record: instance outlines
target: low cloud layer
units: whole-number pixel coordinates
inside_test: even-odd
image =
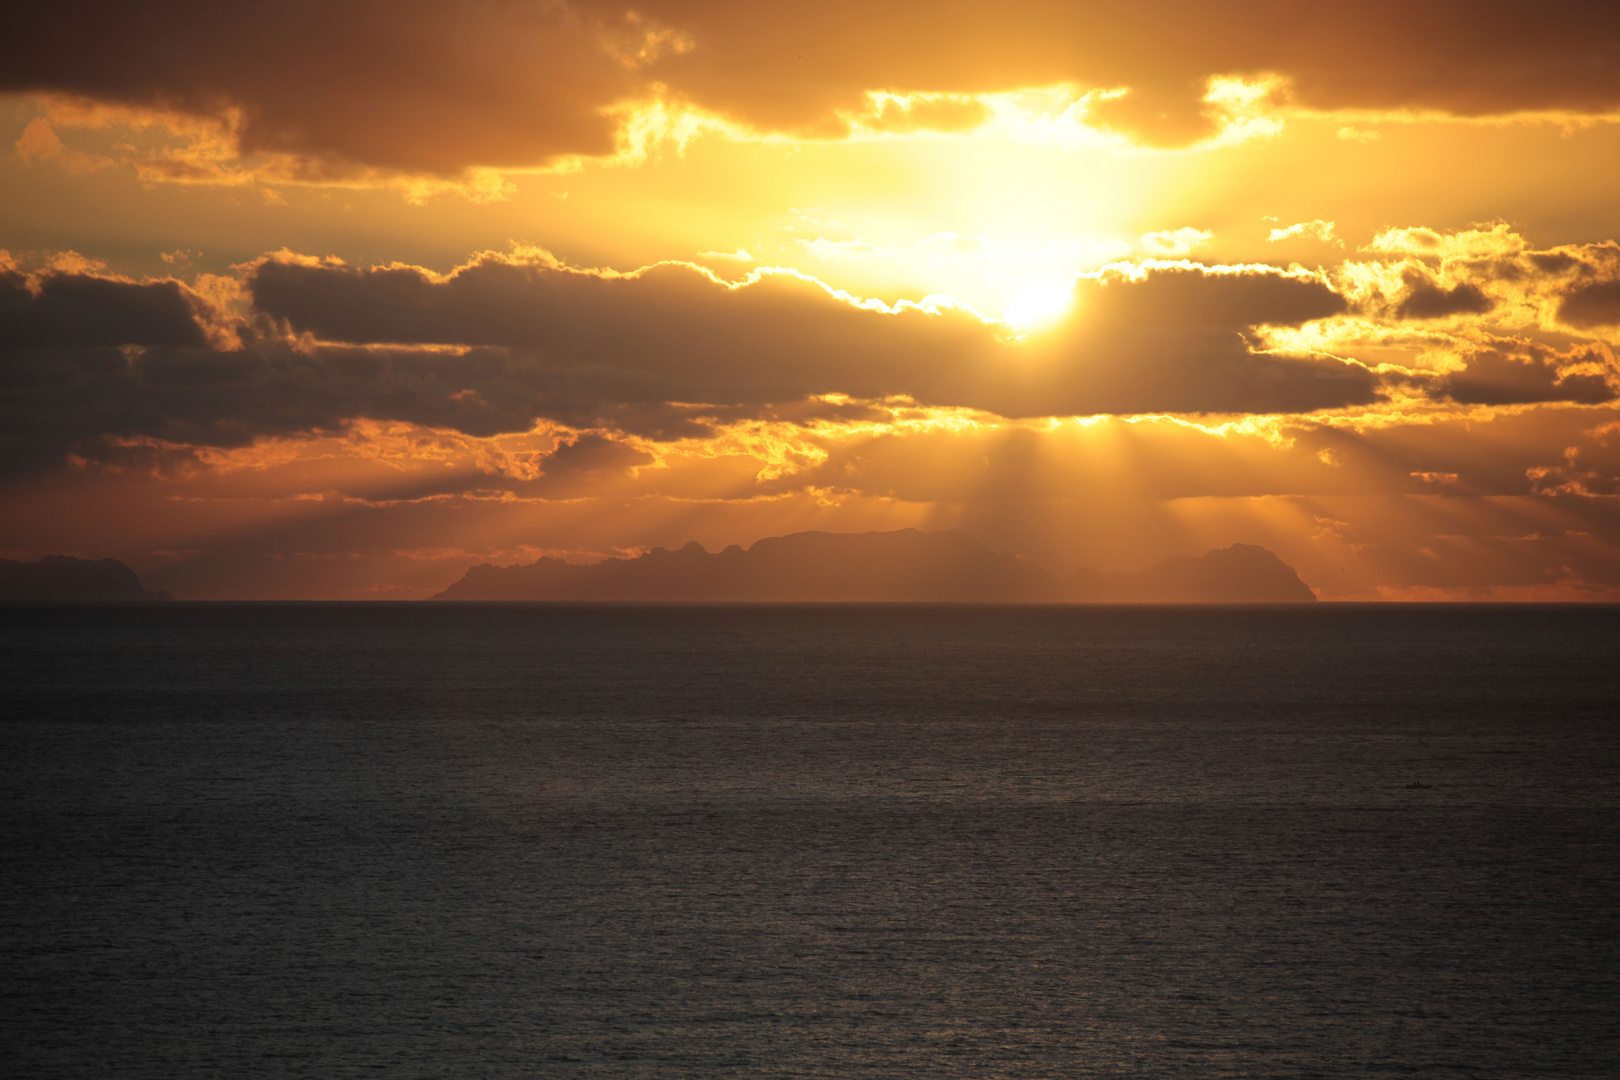
[[[1188,264],[1150,264],[1135,275],[1113,270],[1077,281],[1074,314],[1059,327],[1020,341],[964,310],[862,306],[794,275],[765,273],[731,286],[685,264],[662,265],[631,275],[608,275],[487,256],[442,279],[415,268],[357,269],[274,261],[259,264],[248,283],[257,310],[318,339],[376,345],[470,344],[499,347],[589,397],[626,402],[704,402],[722,405],[789,401],[824,393],[871,399],[904,395],[926,404],[979,408],[1006,416],[1158,411],[1302,411],[1374,400],[1373,379],[1366,369],[1333,360],[1271,356],[1252,351],[1242,332],[1258,324],[1294,325],[1344,311],[1346,302],[1321,280],[1260,267],[1216,271]]]
[[[191,306],[177,281],[142,284],[88,274],[50,274],[38,278],[31,290],[29,280],[20,272],[0,270],[0,349],[112,347],[123,345],[185,347],[203,347],[207,341]]]
[[[102,440],[238,446],[261,436],[332,430],[353,419],[397,420],[484,436],[528,430],[541,420],[668,439],[703,434],[711,423],[780,416],[792,403],[823,395],[973,408],[1011,417],[1138,412],[1295,412],[1371,402],[1378,394],[1371,371],[1336,359],[1258,353],[1244,335],[1255,324],[1293,325],[1343,311],[1346,302],[1321,280],[1267,269],[1158,264],[1079,279],[1074,314],[1058,328],[1022,340],[962,309],[861,304],[796,275],[766,272],[734,286],[682,263],[626,275],[570,270],[551,263],[486,256],[443,278],[417,268],[353,269],[304,261],[261,261],[246,276],[252,317],[235,328],[241,348],[210,348],[193,311],[208,305],[173,281],[137,284],[84,274],[7,275],[0,331],[7,385],[0,402],[5,454],[13,469],[46,464]]]
[[[0,463],[13,475],[72,459],[117,461],[161,447],[244,447],[260,439],[337,431],[356,421],[399,422],[487,439],[550,425],[598,433],[563,441],[537,470],[553,478],[618,475],[647,463],[640,450],[608,440],[613,433],[655,442],[706,437],[739,423],[864,422],[874,403],[906,401],[1015,419],[1100,414],[1302,414],[1420,398],[1438,407],[1610,403],[1620,387],[1610,346],[1600,340],[1551,342],[1505,333],[1519,326],[1543,337],[1569,327],[1620,271],[1613,244],[1534,252],[1502,229],[1444,236],[1413,229],[1385,234],[1373,247],[1390,261],[1348,264],[1340,273],[1160,261],[1114,266],[1075,279],[1072,311],[1055,325],[1022,335],[960,307],[862,302],[791,271],[761,271],[734,283],[682,262],[628,273],[571,269],[540,253],[484,254],[446,275],[403,264],[363,269],[284,253],[243,267],[236,307],[217,283],[206,296],[175,280],[138,282],[88,270],[0,271]],[[1371,367],[1354,361],[1358,340],[1375,341],[1410,333],[1455,358],[1434,368]]]

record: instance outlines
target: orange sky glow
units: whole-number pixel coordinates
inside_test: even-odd
[[[1569,5],[1529,17],[1521,4],[1376,2],[1337,9],[1278,3],[743,4],[723,1],[344,3],[17,4],[0,21],[0,557],[114,556],[182,599],[418,599],[443,589],[471,565],[558,556],[583,562],[696,540],[712,549],[803,529],[959,528],[1053,569],[1129,569],[1242,541],[1271,548],[1326,600],[1620,600],[1620,9]]]

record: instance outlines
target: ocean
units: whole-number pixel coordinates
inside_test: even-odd
[[[1281,608],[1154,608],[880,605],[723,606],[184,603],[152,606],[0,608],[0,851],[7,881],[0,893],[0,1073],[17,1078],[1012,1077],[1612,1077],[1620,1074],[1620,607],[1316,606]]]

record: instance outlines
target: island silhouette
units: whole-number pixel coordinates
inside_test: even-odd
[[[658,548],[635,558],[612,558],[587,566],[547,557],[528,564],[472,566],[459,581],[429,599],[451,601],[511,601],[572,600],[770,602],[847,601],[1065,602],[1080,603],[1312,603],[1317,597],[1290,566],[1264,547],[1240,543],[1193,558],[1167,558],[1143,570],[1111,573],[1085,567],[1065,579],[1020,556],[994,552],[968,533],[958,530],[931,532],[905,530],[859,533],[805,532],[761,539],[746,550],[736,544],[712,554],[695,540],[674,551]]]
[[[133,570],[118,560],[108,558],[96,560],[83,559],[72,556],[51,555],[32,562],[0,559],[0,602],[101,602],[166,601],[173,598],[167,592],[146,590]]]

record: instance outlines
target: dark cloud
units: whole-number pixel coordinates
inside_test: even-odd
[[[1612,5],[1551,5],[1526,19],[1522,5],[1502,0],[1374,0],[1347,6],[1220,0],[1151,0],[1130,4],[1067,0],[1018,0],[992,5],[942,5],[915,0],[876,5],[848,0],[762,5],[750,0],[647,0],[632,9],[602,0],[551,2],[384,0],[157,0],[140,4],[99,0],[19,0],[0,9],[0,90],[61,92],[211,115],[236,108],[244,149],[450,174],[468,166],[530,165],[561,154],[612,152],[617,124],[611,108],[662,86],[666,94],[761,129],[837,136],[866,108],[865,90],[977,92],[1070,82],[1086,87],[1131,87],[1131,93],[1099,107],[1098,119],[1151,143],[1182,144],[1214,130],[1202,98],[1209,75],[1278,73],[1291,79],[1298,100],[1313,107],[1434,109],[1468,116],[1549,108],[1601,113],[1620,105],[1620,12]],[[952,127],[971,121],[962,110],[901,120]]]
[[[1583,285],[1571,290],[1560,303],[1559,318],[1570,325],[1585,328],[1620,325],[1620,280],[1610,280]]]
[[[0,349],[34,346],[99,347],[126,345],[193,347],[205,345],[205,335],[193,316],[193,309],[178,283],[173,281],[139,284],[87,274],[46,274],[34,281],[32,290],[28,278],[16,271],[0,271]]]
[[[266,261],[256,269],[248,282],[257,310],[322,339],[360,344],[441,344],[501,346],[522,353],[520,363],[548,373],[554,381],[605,401],[738,403],[792,400],[827,391],[875,398],[936,384],[995,347],[996,331],[964,312],[933,315],[912,309],[893,316],[858,308],[797,277],[771,274],[746,287],[730,288],[685,265],[661,265],[631,276],[607,275],[485,258],[439,281],[417,268],[362,270]]]
[[[363,270],[268,260],[247,276],[258,328],[240,328],[241,349],[208,348],[185,293],[173,282],[139,285],[86,275],[45,276],[34,293],[11,279],[0,365],[0,452],[12,470],[48,464],[66,455],[117,456],[133,442],[240,447],[259,437],[335,430],[351,419],[396,420],[483,436],[530,430],[540,420],[664,439],[708,434],[712,424],[749,419],[836,419],[866,415],[860,404],[805,403],[826,393],[871,400],[902,396],[930,405],[975,407],[1008,416],[1159,412],[1296,412],[1368,402],[1376,398],[1375,376],[1358,364],[1257,352],[1244,334],[1259,324],[1295,324],[1343,311],[1345,301],[1319,280],[1260,268],[1229,271],[1173,264],[1079,279],[1074,315],[1061,326],[1022,341],[964,311],[859,307],[796,275],[769,274],[735,287],[679,263],[627,275],[589,273],[487,257],[442,278],[412,267]],[[630,467],[637,452],[593,437],[558,448],[546,471]]]
[[[1531,252],[1526,256],[1535,268],[1549,274],[1561,274],[1583,265],[1577,257],[1567,251],[1550,251],[1546,252]]]
[[[560,3],[517,3],[483,0],[440,3],[423,0],[167,0],[138,4],[93,0],[64,0],[58,3],[8,3],[0,14],[0,85],[2,89],[64,92],[106,101],[214,117],[236,109],[243,152],[288,152],[321,162],[447,173],[473,166],[530,166],[563,154],[602,155],[614,151],[617,122],[603,109],[643,85],[606,47],[611,26]]]
[[[1605,355],[1594,347],[1560,355],[1542,347],[1530,346],[1522,352],[1516,353],[1501,349],[1481,349],[1470,354],[1462,371],[1449,373],[1438,381],[1435,389],[1459,403],[1497,405],[1562,401],[1586,404],[1597,404],[1614,400],[1618,394],[1605,373],[1569,369],[1574,365],[1605,365]]]
[[[589,478],[622,473],[636,467],[650,464],[655,460],[650,454],[621,442],[593,433],[584,433],[561,443],[543,459],[542,470],[549,477]]]
[[[116,461],[131,455],[125,443],[151,440],[196,446],[231,447],[247,445],[261,437],[336,430],[352,419],[400,420],[482,436],[529,430],[542,415],[593,421],[598,409],[577,407],[566,386],[499,350],[436,351],[334,347],[304,350],[283,341],[258,341],[241,350],[150,348],[37,347],[0,349],[0,470],[12,472],[51,465],[69,454]]]
[[[1374,400],[1373,376],[1363,368],[1328,359],[1277,356],[1253,351],[1242,332],[1261,323],[1294,325],[1345,311],[1345,300],[1320,281],[1267,269],[1217,270],[1185,264],[1150,268],[1134,277],[1116,271],[1077,282],[1075,313],[1060,327],[1017,344],[968,313],[905,308],[893,313],[855,306],[796,276],[769,274],[742,286],[726,286],[681,263],[659,266],[635,275],[606,275],[484,258],[440,280],[411,267],[364,270],[273,261],[260,264],[248,282],[257,308],[300,332],[356,344],[476,344],[516,349],[576,391],[606,400],[767,404],[832,392],[866,399],[905,395],[927,404],[979,407],[1008,416],[1157,411],[1236,412],[1309,410]]]
[[[1150,269],[1136,277],[1115,274],[1079,279],[1079,302],[1082,318],[1115,326],[1244,327],[1262,325],[1297,325],[1346,312],[1346,300],[1316,278],[1291,276],[1268,268],[1212,268],[1194,264],[1148,264]]]
[[[1397,310],[1398,317],[1405,319],[1437,319],[1459,314],[1482,314],[1491,310],[1493,303],[1478,286],[1465,282],[1447,289],[1415,272],[1403,276],[1408,288]]]

